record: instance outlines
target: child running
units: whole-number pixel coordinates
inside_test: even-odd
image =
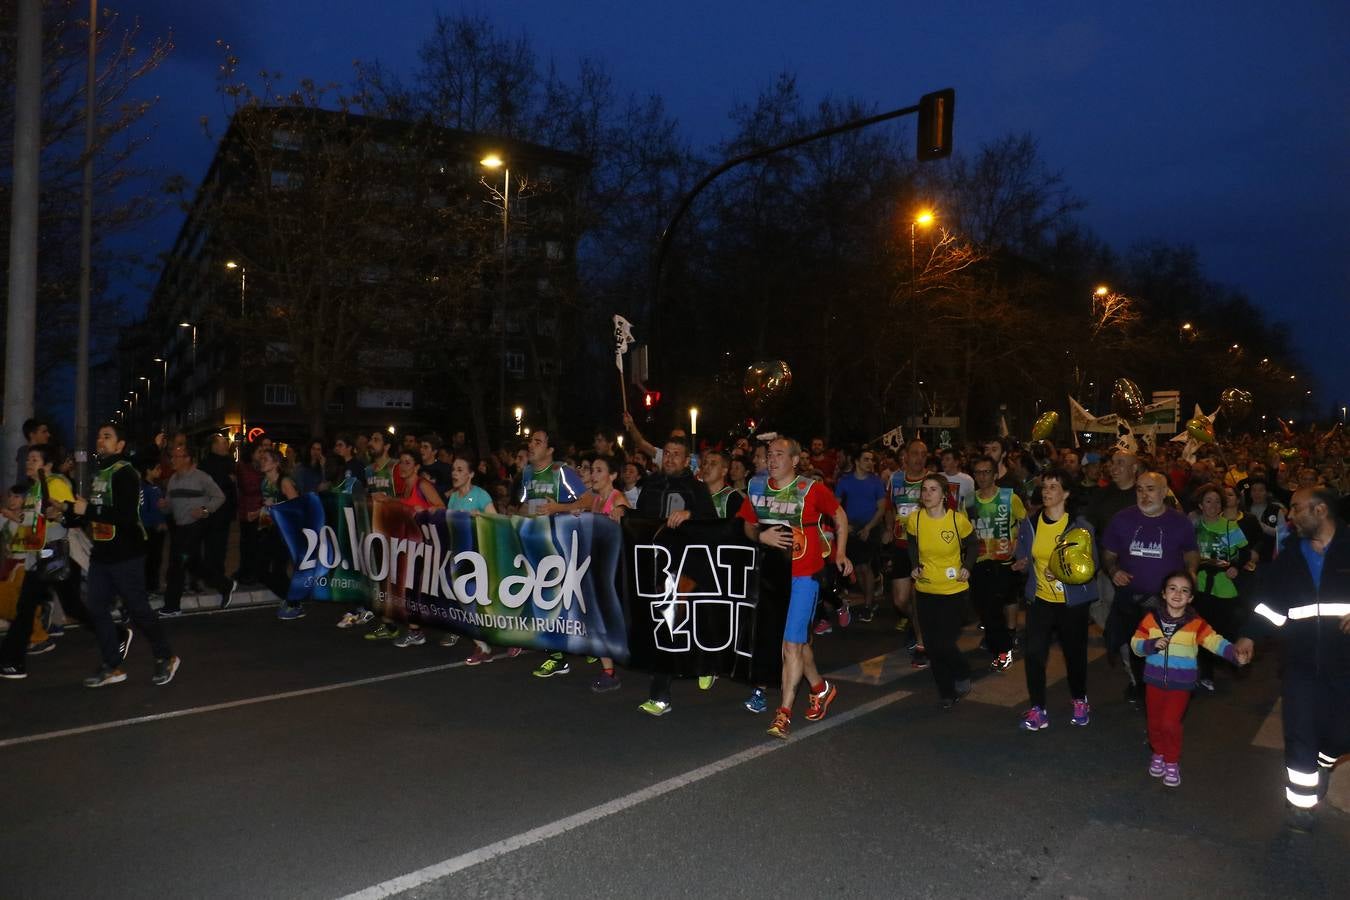
[[[1195,576],[1183,570],[1166,577],[1162,593],[1162,609],[1147,613],[1136,631],[1131,646],[1134,653],[1145,658],[1144,675],[1149,740],[1153,751],[1148,771],[1152,777],[1161,777],[1164,785],[1175,788],[1181,784],[1179,761],[1182,742],[1182,719],[1198,679],[1197,658],[1200,647],[1235,664],[1244,664],[1231,643],[1225,639],[1190,607],[1196,590]]]

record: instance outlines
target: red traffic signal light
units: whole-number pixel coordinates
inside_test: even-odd
[[[662,394],[658,391],[648,390],[644,392],[644,397],[643,401],[645,409],[650,410],[654,408],[659,402]]]

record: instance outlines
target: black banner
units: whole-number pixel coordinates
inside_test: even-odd
[[[678,528],[670,528],[662,521],[624,516],[625,600],[629,615],[628,643],[632,668],[689,677],[717,675],[752,684],[778,685],[781,669],[781,648],[790,589],[790,562],[786,552],[763,547],[746,538],[742,521],[687,521]]]

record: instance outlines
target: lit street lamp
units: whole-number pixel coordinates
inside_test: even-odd
[[[188,376],[188,384],[193,386],[193,390],[188,393],[188,400],[187,419],[191,421],[193,406],[194,408],[196,371],[197,361],[196,357],[197,345],[197,328],[194,324],[185,321],[179,323],[179,327],[190,329],[191,333],[191,370]]]
[[[243,342],[242,337],[238,342],[239,351],[236,366],[238,377],[238,397],[239,429],[241,434],[247,434],[245,410],[245,368],[243,364]],[[225,262],[225,268],[231,270],[238,270],[239,274],[240,316],[241,324],[245,314],[247,281],[247,268],[233,260]]]
[[[918,227],[928,227],[933,224],[935,217],[932,209],[923,209],[911,220],[911,275],[910,284],[911,314],[915,322],[920,321],[917,302],[916,235]],[[912,344],[911,351],[912,413],[915,420],[913,427],[918,428],[918,421],[921,415],[921,404],[917,374],[918,344]]]
[[[499,337],[499,422],[503,427],[506,422],[506,411],[505,390],[507,361],[506,356],[506,342],[508,287],[507,276],[509,261],[510,193],[510,169],[501,156],[491,152],[480,160],[481,166],[493,170],[501,168],[504,174],[504,184],[502,194],[502,269],[500,279],[500,303],[501,319]]]

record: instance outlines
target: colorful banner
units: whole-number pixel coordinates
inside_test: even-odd
[[[416,511],[395,499],[369,496],[353,481],[341,491],[307,495],[272,507],[272,516],[295,562],[288,599],[357,602],[390,619],[453,631],[495,645],[607,657],[642,670],[688,676],[713,674],[756,683],[777,683],[791,571],[786,553],[766,550],[746,539],[741,522],[690,521],[673,530],[662,522],[626,517],[622,526],[607,517],[588,513],[533,517],[482,515],[436,510]]]

